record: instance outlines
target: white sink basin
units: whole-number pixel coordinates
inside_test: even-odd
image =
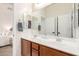
[[[78,47],[79,44],[76,42],[65,41],[67,40],[64,41],[64,40],[60,43],[63,44],[74,47]]]
[[[66,40],[65,40],[62,38],[58,38],[62,40],[59,41],[58,39],[57,41],[58,37],[51,37],[53,38],[42,36],[36,36],[35,39],[42,41],[45,41],[51,43],[55,42],[53,43],[57,42],[56,43],[65,45],[74,47],[78,47],[78,43],[73,41],[68,40],[70,41]]]
[[[49,42],[55,42],[57,40],[55,38],[43,37],[37,37],[39,36],[35,37],[35,39],[36,39]]]

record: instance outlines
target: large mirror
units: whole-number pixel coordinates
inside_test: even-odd
[[[38,25],[42,26],[40,27],[41,29],[42,30],[37,32],[40,32],[40,34],[50,35],[62,37],[74,38],[75,36],[75,32],[76,34],[75,29],[75,22],[74,24],[75,18],[75,8],[76,10],[75,5],[74,3],[53,3],[45,7],[35,11],[33,13],[32,25],[32,29],[37,30],[38,30]]]

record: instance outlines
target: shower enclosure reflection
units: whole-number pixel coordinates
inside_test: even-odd
[[[75,27],[74,29],[75,23],[74,24],[75,18],[75,14],[74,16],[75,12],[74,12],[76,8],[75,9],[76,4],[72,3],[59,3],[53,4],[53,3],[41,9],[34,11],[33,14],[36,18],[33,18],[32,21],[32,29],[38,30],[38,25],[41,25],[41,32],[40,30],[41,34],[56,36],[62,37],[66,37],[71,38],[75,37],[74,33],[75,35]]]

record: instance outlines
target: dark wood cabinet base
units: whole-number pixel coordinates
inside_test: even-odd
[[[52,48],[46,46],[33,42],[27,40],[22,38],[21,41],[21,55],[24,56],[75,56],[75,55],[62,51]]]

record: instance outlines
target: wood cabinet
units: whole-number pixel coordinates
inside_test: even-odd
[[[40,54],[40,45],[36,43],[32,42],[32,56],[39,56]]]
[[[39,44],[33,43],[32,41],[32,48],[36,50],[39,50]]]
[[[39,51],[32,49],[32,56],[39,56]]]
[[[63,51],[62,51],[52,48],[46,46],[33,42],[23,39],[21,41],[21,52],[22,56],[75,56],[73,54],[67,53]]]
[[[62,51],[51,48],[44,46],[40,45],[40,55],[43,56],[71,56],[73,55],[65,52],[62,52]]]
[[[39,56],[40,51],[39,50],[39,44],[34,43],[22,38],[21,41],[21,55],[24,56]]]
[[[22,39],[21,42],[21,55],[24,56],[30,56],[30,42],[24,39]]]

